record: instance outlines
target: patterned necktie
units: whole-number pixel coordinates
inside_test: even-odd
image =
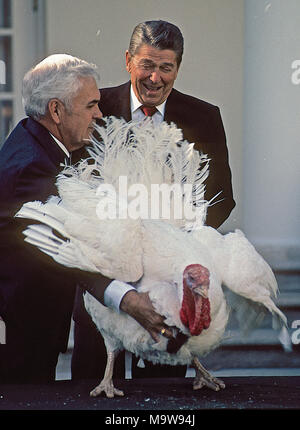
[[[153,116],[153,115],[157,110],[155,106],[154,107],[142,106],[141,105],[141,109],[145,115],[146,116]]]

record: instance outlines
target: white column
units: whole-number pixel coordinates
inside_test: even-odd
[[[300,0],[245,0],[245,70],[244,95],[243,184],[243,229],[250,240],[265,256],[275,268],[300,268],[300,67],[295,60],[300,60]],[[299,74],[293,67],[298,67]]]

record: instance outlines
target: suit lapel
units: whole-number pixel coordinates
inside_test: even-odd
[[[26,121],[25,127],[28,131],[35,139],[39,145],[41,145],[48,156],[55,165],[59,165],[60,163],[64,162],[65,158],[66,157],[64,153],[54,141],[51,136],[47,129],[40,124],[36,121],[30,118],[29,117]]]
[[[180,109],[178,105],[177,95],[177,91],[173,89],[172,90],[167,100],[166,105],[164,120],[169,123],[174,122],[177,124],[180,120],[181,118],[180,113]]]
[[[179,93],[175,90],[173,88],[167,100],[166,105],[164,120],[165,121],[170,124],[175,123],[177,128],[182,130],[183,138],[189,140],[189,137],[187,133],[187,122],[185,117],[185,113],[180,102],[180,98],[178,95]]]
[[[131,120],[131,116],[130,99],[130,81],[128,81],[128,82],[121,86],[120,85],[119,98],[117,98],[116,103],[120,112],[120,117],[123,117],[127,122]]]
[[[127,122],[131,120],[130,97],[130,81],[117,87],[100,89],[101,97],[99,107],[102,112],[104,116],[114,116],[118,118],[124,118]]]

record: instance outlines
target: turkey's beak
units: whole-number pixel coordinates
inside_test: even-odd
[[[207,285],[198,285],[192,290],[195,292],[200,295],[204,298],[208,298],[208,292],[209,286]]]

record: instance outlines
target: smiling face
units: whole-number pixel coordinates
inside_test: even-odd
[[[102,114],[98,106],[100,95],[95,79],[91,77],[86,77],[81,79],[81,86],[72,100],[72,105],[70,111],[63,106],[61,106],[61,114],[60,123],[58,126],[60,137],[62,142],[70,152],[80,148],[87,144],[91,133],[93,130],[96,120],[102,118]]]
[[[172,89],[178,72],[178,68],[176,58],[176,53],[172,50],[166,49],[160,50],[144,43],[133,57],[126,51],[126,70],[130,73],[132,86],[136,96],[141,103],[147,106],[158,106],[166,100]]]

